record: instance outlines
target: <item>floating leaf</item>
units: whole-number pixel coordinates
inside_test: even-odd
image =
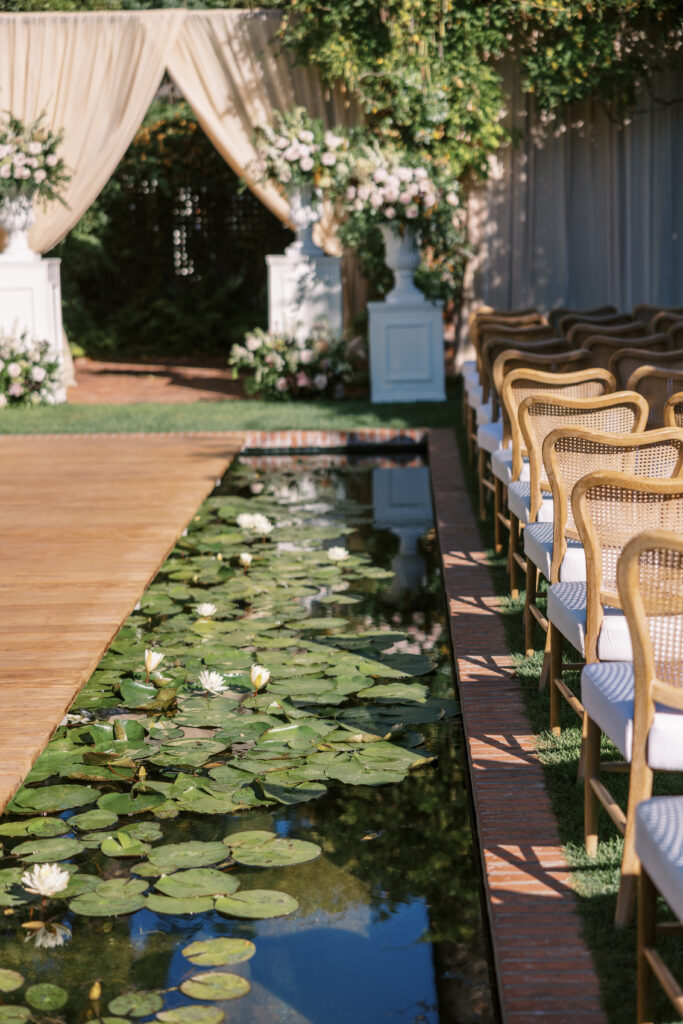
[[[273,890],[260,890],[240,891],[232,895],[217,897],[215,905],[216,910],[229,916],[246,919],[269,919],[288,915],[297,910],[299,905],[297,900],[285,893]]]
[[[149,855],[149,861],[154,865],[161,868],[162,872],[173,871],[180,868],[201,867],[218,863],[227,857],[225,846],[220,842],[209,842],[192,841],[181,843],[164,845],[153,850]]]
[[[5,968],[0,968],[0,992],[7,993],[14,991],[19,988],[24,984],[24,978],[19,972]]]
[[[123,829],[103,840],[100,846],[102,853],[112,858],[143,857],[152,849],[150,845],[139,840],[133,838]]]
[[[228,837],[224,841],[229,844],[232,857],[236,862],[247,866],[266,867],[275,867],[303,863],[317,858],[321,854],[321,849],[317,844],[301,840],[278,837],[274,834],[270,834],[259,842],[251,840],[240,840],[240,833],[235,836]]]
[[[264,782],[260,785],[264,795],[284,805],[293,805],[320,798],[327,793],[327,788],[323,783],[309,781],[301,782],[295,785],[285,786],[274,783],[269,776],[268,783]]]
[[[69,859],[86,849],[84,845],[76,839],[61,837],[50,839],[36,839],[20,844],[13,849],[13,854],[28,863],[44,863]]]
[[[380,684],[358,691],[358,696],[366,699],[396,702],[413,702],[420,703],[425,701],[428,695],[428,688],[421,684],[410,684],[398,683]]]
[[[20,813],[24,813],[28,811],[51,812],[64,810],[94,802],[100,795],[100,791],[89,786],[73,785],[64,784],[42,787],[38,789],[30,788],[22,788],[14,798],[8,809]]]
[[[157,1015],[156,1020],[168,1024],[218,1024],[225,1019],[224,1012],[217,1007],[198,1005],[187,1005],[164,1011]]]
[[[68,999],[68,992],[56,984],[44,983],[33,985],[28,987],[26,991],[25,996],[27,1003],[34,1008],[41,1011],[49,1011],[59,1009],[65,1005]]]
[[[19,1005],[0,1005],[0,1024],[24,1024],[31,1019],[31,1011],[26,1007]]]
[[[118,815],[125,815],[143,813],[164,802],[164,795],[154,792],[135,792],[133,793],[110,793],[103,796],[98,800],[98,805],[101,809],[110,811]]]
[[[145,683],[141,681],[127,679],[120,682],[120,690],[125,706],[133,709],[146,707],[156,701],[158,692],[157,688],[151,683]]]
[[[117,815],[110,811],[98,809],[71,816],[68,821],[68,826],[74,826],[80,830],[84,831],[105,829],[113,825],[117,822]]]
[[[232,965],[248,961],[256,953],[256,947],[252,941],[240,938],[220,938],[195,941],[182,950],[183,955],[192,963],[198,966],[219,966]]]
[[[183,871],[178,871],[171,875],[162,877],[155,884],[155,888],[167,896],[183,898],[193,896],[213,896],[234,893],[239,887],[239,881],[233,876],[212,868],[196,868]]]
[[[96,889],[75,897],[69,904],[69,910],[88,916],[115,916],[131,913],[142,908],[145,904],[144,893],[147,888],[147,883],[141,880],[118,878],[99,883]]]
[[[109,1011],[117,1015],[128,1015],[132,1017],[143,1017],[155,1013],[163,1007],[163,999],[157,992],[149,991],[132,991],[120,995],[111,1000],[108,1004]]]
[[[213,909],[213,898],[197,896],[174,897],[152,893],[147,896],[146,905],[148,909],[158,913],[177,915],[203,913]]]
[[[250,984],[248,980],[240,976],[226,972],[207,972],[200,975],[196,975],[181,983],[180,990],[186,995],[196,999],[205,1000],[228,1000],[242,997],[250,991]]]

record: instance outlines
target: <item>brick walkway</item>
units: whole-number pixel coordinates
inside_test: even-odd
[[[165,403],[227,400],[245,397],[240,381],[233,381],[231,372],[226,366],[206,367],[187,366],[175,363],[150,364],[95,361],[87,358],[76,358],[75,363],[76,386],[68,388],[68,401],[73,404],[121,404],[155,402]]]
[[[545,789],[543,771],[535,753],[535,743],[512,668],[492,582],[464,478],[457,445],[451,431],[435,430],[429,434],[430,463],[439,541],[441,549],[453,647],[455,653],[471,777],[502,1015],[504,1024],[528,1024],[534,1020],[557,1024],[604,1024],[597,977],[584,941],[570,874],[560,846],[557,824]]]

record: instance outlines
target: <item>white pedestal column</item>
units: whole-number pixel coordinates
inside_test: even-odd
[[[35,338],[49,341],[51,354],[63,370],[61,285],[60,280],[60,259],[35,257],[35,259],[15,260],[0,256],[0,327],[9,332],[16,330],[20,333],[25,330]],[[57,401],[65,401],[66,395],[63,387],[57,394]]]
[[[371,401],[378,402],[445,401],[445,376],[442,303],[425,301],[408,303],[394,302],[368,302],[369,326]]]
[[[283,255],[266,255],[268,271],[269,309],[269,330],[290,332],[300,338],[309,336],[316,320],[325,318],[336,335],[342,335],[342,301],[341,262],[339,258],[322,254],[316,255],[299,252],[288,252]]]

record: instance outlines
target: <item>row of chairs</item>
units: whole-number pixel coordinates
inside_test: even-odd
[[[658,888],[683,922],[683,838],[673,827],[683,820],[683,797],[651,799],[653,771],[683,771],[683,311],[640,306],[627,316],[607,307],[591,311],[558,310],[546,318],[531,309],[501,316],[489,310],[475,314],[470,327],[478,358],[465,371],[467,434],[479,475],[479,506],[482,519],[493,511],[495,546],[501,552],[506,542],[511,594],[517,596],[520,569],[526,580],[524,618],[526,651],[533,654],[537,626],[546,634],[540,684],[550,689],[550,730],[560,734],[562,698],[581,719],[585,847],[590,856],[598,852],[598,809],[601,805],[625,838],[615,922],[620,927],[629,923],[640,876],[637,1021],[651,1021],[652,979],[657,976],[679,1012],[683,1012],[683,993],[655,949],[654,894]],[[603,781],[613,771],[629,772],[629,795],[625,813]],[[601,736],[606,735],[624,760],[601,762]],[[566,680],[567,671],[581,669],[580,695]],[[563,647],[573,647],[581,661],[569,663],[563,660]],[[547,581],[545,607],[539,600],[542,577]]]

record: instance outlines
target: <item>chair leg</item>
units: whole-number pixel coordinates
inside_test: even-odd
[[[593,779],[599,780],[600,766],[600,751],[601,731],[598,725],[584,712],[582,754],[584,773],[584,834],[585,848],[588,855],[593,857],[597,854],[598,840],[598,818],[599,802],[591,783]]]
[[[531,606],[536,602],[538,582],[538,570],[529,557],[526,558],[526,587],[524,613],[525,643],[526,657],[531,656],[534,652],[534,617],[531,611]]]
[[[475,456],[473,436],[475,431],[476,414],[474,408],[468,405],[467,410],[467,423],[466,427],[468,458],[468,464],[473,465]]]
[[[510,585],[510,593],[513,600],[517,599],[519,595],[517,583],[517,564],[514,556],[518,550],[520,533],[519,520],[510,510],[509,515],[510,523],[508,557],[508,570]]]
[[[502,551],[503,545],[503,535],[502,531],[503,525],[500,520],[500,516],[502,513],[504,504],[503,497],[503,482],[495,476],[494,505],[494,549],[497,555]]]
[[[484,479],[486,471],[487,453],[485,449],[479,447],[478,454],[478,483],[479,505],[479,516],[481,521],[486,521],[486,488],[484,484]]]
[[[559,736],[561,732],[560,716],[561,706],[561,695],[555,683],[555,678],[561,678],[562,672],[562,634],[553,623],[549,623],[548,638],[549,649],[548,654],[548,661],[550,700],[550,726],[552,734]]]
[[[615,926],[619,928],[626,927],[630,922],[632,916],[638,879],[640,872],[640,862],[635,851],[635,812],[637,804],[642,800],[649,799],[652,794],[653,771],[642,761],[638,764],[632,763],[631,768],[621,871],[620,883],[615,914]]]
[[[551,634],[549,625],[545,638],[544,654],[541,672],[539,680],[539,693],[543,690],[548,683],[550,675],[550,642]]]
[[[653,1016],[653,973],[645,954],[645,949],[654,947],[656,930],[656,889],[646,872],[641,872],[638,897],[637,979],[637,1024],[652,1024]]]

